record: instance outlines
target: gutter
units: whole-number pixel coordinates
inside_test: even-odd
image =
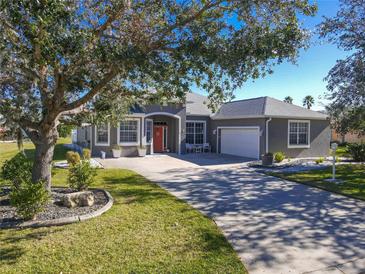
[[[266,144],[265,152],[268,153],[269,151],[269,133],[268,129],[269,123],[272,119],[270,116],[268,120],[266,120],[265,124],[266,122],[265,132],[266,142],[265,146]]]

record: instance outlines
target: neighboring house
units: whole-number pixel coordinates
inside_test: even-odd
[[[184,153],[192,147],[199,147],[204,144],[209,144],[211,151],[217,153],[234,155],[257,159],[266,152],[276,152],[281,151],[290,157],[300,157],[323,156],[328,155],[331,136],[329,121],[326,115],[268,97],[261,97],[252,99],[235,101],[223,104],[217,112],[213,114],[207,106],[207,97],[192,93],[188,93],[185,104],[173,103],[165,105],[152,105],[133,110],[129,116],[114,127],[109,124],[80,128],[77,132],[77,142],[83,144],[90,144],[93,156],[99,156],[101,151],[105,151],[111,157],[111,147],[116,144],[122,147],[122,156],[136,156],[138,146],[146,146],[148,154],[169,152]]]
[[[341,134],[337,132],[333,129],[332,132],[331,141],[337,142],[341,144],[344,143],[365,143],[365,136],[360,136],[359,134],[353,133],[347,133],[344,135]]]

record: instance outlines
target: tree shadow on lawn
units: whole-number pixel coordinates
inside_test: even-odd
[[[175,199],[172,195],[165,191],[155,184],[149,181],[143,177],[137,174],[132,173],[126,176],[115,177],[103,176],[103,180],[104,184],[102,187],[110,191],[117,204],[118,203],[124,203],[128,204],[137,203],[144,203],[148,202],[152,200],[158,200]],[[176,199],[182,203],[186,202]]]
[[[29,230],[30,229],[20,231],[24,233],[13,234],[9,234],[9,236],[1,237],[1,241],[2,245],[0,245],[0,264],[13,264],[17,263],[20,258],[25,254],[25,250],[21,245],[22,241],[26,243],[32,241],[38,241],[49,235],[63,230],[63,228],[59,228],[51,230],[41,231],[45,228],[36,228]],[[14,229],[6,230],[0,232],[1,233],[7,233]],[[3,245],[7,244],[7,246]]]

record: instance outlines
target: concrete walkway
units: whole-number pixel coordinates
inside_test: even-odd
[[[100,160],[106,168],[124,168],[131,169],[154,181],[177,197],[185,200],[194,207],[214,219],[236,251],[250,273],[349,273],[365,273],[365,202],[359,201],[291,182],[260,174],[249,168],[244,163],[247,159],[209,155],[159,156],[140,158],[125,158]]]

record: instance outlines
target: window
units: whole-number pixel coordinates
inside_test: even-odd
[[[186,122],[186,143],[191,144],[203,144],[205,141],[205,122],[193,121],[190,121]]]
[[[109,145],[109,124],[105,124],[101,125],[95,126],[95,139],[96,137],[95,145]]]
[[[290,121],[289,119],[288,126],[288,147],[298,148],[305,147],[310,147],[309,141],[310,137],[310,122],[308,121]]]
[[[153,121],[149,119],[146,119],[145,129],[146,133],[145,131],[146,139],[146,141],[149,145],[152,141],[152,135]]]
[[[119,143],[124,144],[136,144],[138,143],[139,135],[139,120],[125,120],[120,122],[119,126],[118,135],[118,139]]]

